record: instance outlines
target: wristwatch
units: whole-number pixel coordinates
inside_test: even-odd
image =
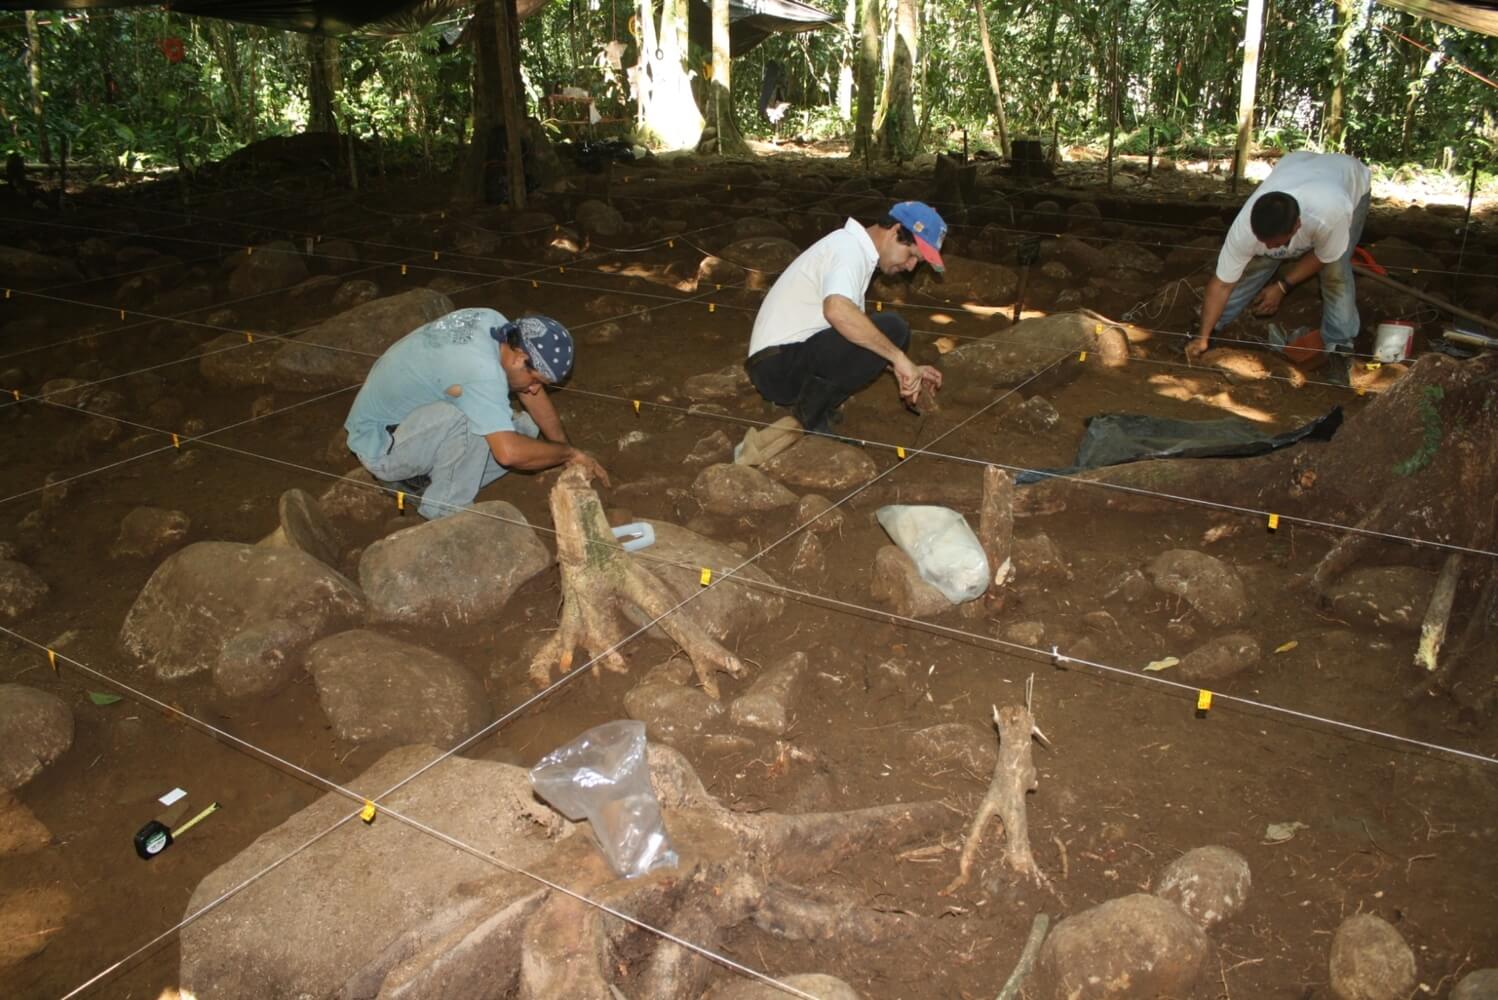
[[[1276,279],[1276,282],[1284,295],[1288,295],[1291,291],[1293,287],[1285,278],[1281,277]]]

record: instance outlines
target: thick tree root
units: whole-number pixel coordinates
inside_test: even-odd
[[[1049,887],[1049,881],[1036,864],[1030,847],[1025,796],[1037,787],[1037,775],[1033,763],[1032,742],[1035,726],[1031,712],[1023,706],[1010,705],[1001,710],[994,709],[994,721],[1000,735],[1000,748],[992,779],[971,826],[961,854],[958,876],[941,892],[950,895],[969,881],[971,869],[989,819],[997,817],[1005,837],[1005,862],[1010,870],[1029,879],[1039,886]]]
[[[744,675],[743,663],[696,624],[687,613],[672,613],[680,601],[646,566],[626,552],[614,538],[598,496],[589,486],[587,473],[577,465],[564,471],[549,496],[556,532],[564,601],[559,628],[534,656],[529,675],[539,686],[548,683],[556,667],[563,673],[571,668],[575,650],[580,647],[607,669],[623,672],[626,664],[618,648],[632,631],[625,626],[620,607],[632,604],[657,624],[688,654],[704,690],[715,699],[720,695],[714,672],[720,669],[736,677]]]

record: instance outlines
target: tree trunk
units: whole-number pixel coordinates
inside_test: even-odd
[[[334,94],[340,85],[337,38],[309,34],[306,40],[309,69],[309,113],[307,132],[338,133],[338,124],[334,109]]]
[[[1232,190],[1236,193],[1238,180],[1244,176],[1253,141],[1253,124],[1259,53],[1263,24],[1263,0],[1248,0],[1244,32],[1244,53],[1238,113],[1238,125],[1237,142],[1232,181]]]
[[[877,98],[878,69],[880,62],[880,26],[879,15],[881,0],[861,0],[859,46],[856,57],[857,79],[857,110],[852,155],[863,159],[867,171],[873,144],[873,123]]]
[[[895,35],[886,74],[885,116],[880,128],[879,151],[882,156],[901,161],[911,159],[917,150],[919,125],[915,116],[913,102],[913,76],[915,63],[919,53],[918,0],[896,0]]]
[[[1439,67],[1443,58],[1437,46],[1431,45],[1438,50],[1425,57],[1418,49],[1414,57],[1402,125],[1400,155],[1402,159],[1408,160],[1415,116],[1419,101],[1425,90],[1429,79]],[[1405,33],[1411,33],[1414,29],[1412,24]],[[1432,42],[1437,40],[1434,36]],[[1433,36],[1438,32],[1433,31]]]
[[[455,201],[472,202],[481,200],[491,130],[501,119],[501,98],[497,43],[496,6],[493,0],[482,0],[475,5],[473,35],[474,43],[471,115],[473,128],[469,144],[462,161],[454,193]]]
[[[855,40],[858,36],[858,0],[846,0],[844,15],[845,40],[840,49],[840,62],[837,89],[837,102],[840,118],[845,122],[853,120],[853,98],[856,55]]]
[[[502,116],[506,131],[506,162],[509,205],[515,210],[524,209],[526,204],[525,166],[522,148],[522,137],[526,127],[523,92],[520,87],[516,0],[501,0],[496,6],[495,14],[500,82]]]
[[[994,95],[996,124],[1002,154],[1006,160],[1011,158],[1011,150],[1008,134],[1002,87],[998,73],[982,0],[974,0],[975,10],[979,26],[980,40],[990,84]]]
[[[686,0],[663,0],[659,23],[654,16],[655,0],[639,0],[639,23],[642,34],[639,58],[639,100],[642,128],[653,143],[667,150],[694,149],[700,140],[704,122],[692,93],[689,72],[684,64],[687,53],[687,21]]]
[[[716,149],[719,154],[737,155],[747,153],[748,146],[737,128],[731,94],[731,49],[730,45],[729,0],[712,0],[712,77],[710,81],[709,109],[716,132]]]
[[[1107,155],[1107,183],[1110,189],[1113,185],[1115,162],[1114,154],[1119,123],[1119,14],[1116,7],[1113,14],[1113,22],[1109,40],[1108,57],[1110,86],[1109,91],[1109,116],[1110,126]]]
[[[28,43],[27,56],[32,112],[36,122],[38,148],[43,162],[50,164],[52,160],[42,93],[41,68],[41,41],[35,11],[27,11],[25,17]]]
[[[1344,148],[1346,120],[1344,110],[1348,72],[1348,57],[1356,24],[1357,11],[1356,0],[1335,0],[1334,7],[1335,22],[1333,56],[1331,69],[1332,87],[1328,100],[1326,124],[1324,132],[1324,145],[1329,151],[1340,151]]]

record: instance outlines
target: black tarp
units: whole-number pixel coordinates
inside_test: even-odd
[[[1148,459],[1177,458],[1245,457],[1263,454],[1305,440],[1329,441],[1344,421],[1340,406],[1313,421],[1277,435],[1267,435],[1254,424],[1236,417],[1213,420],[1181,420],[1130,414],[1104,414],[1089,418],[1074,464],[1068,468],[1025,472],[1016,476],[1015,483],[1028,484],[1056,476]]]

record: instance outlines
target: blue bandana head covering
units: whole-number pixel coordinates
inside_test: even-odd
[[[512,330],[517,334],[534,370],[548,382],[558,383],[567,377],[572,368],[575,352],[574,342],[570,333],[559,321],[546,316],[537,315],[523,317],[493,331],[492,335],[496,340],[505,341]]]

